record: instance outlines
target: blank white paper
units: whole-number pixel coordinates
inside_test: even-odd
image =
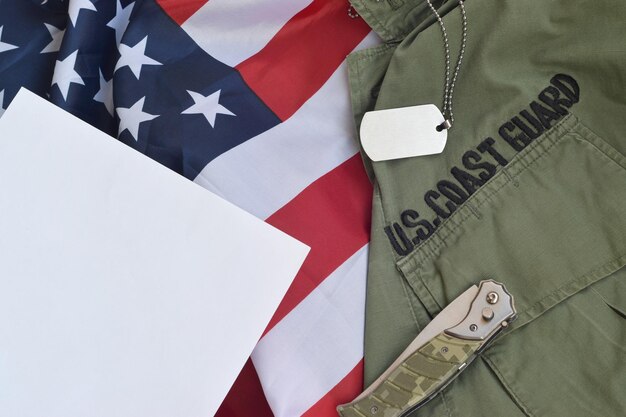
[[[24,89],[22,90],[0,120],[0,417],[208,417],[214,415],[303,262],[309,248]]]

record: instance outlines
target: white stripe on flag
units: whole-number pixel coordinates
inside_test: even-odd
[[[193,181],[260,218],[266,218],[286,204],[311,183],[352,156],[358,151],[353,138],[353,125],[349,117],[350,106],[346,92],[346,69],[343,63],[320,90],[291,118],[211,161]]]
[[[216,59],[230,66],[235,66],[261,50],[282,27],[296,14],[310,4],[313,0],[210,0],[181,26],[190,35],[199,46]]]
[[[266,335],[261,340],[253,353],[252,358],[262,383],[269,403],[276,417],[293,417],[300,416],[328,392],[352,370],[363,358],[364,312],[368,245],[358,251],[335,271]]]
[[[346,65],[345,60],[317,93],[310,99],[288,120],[223,154],[209,163],[193,181],[258,217],[265,219],[286,204],[314,181],[345,161],[357,152],[354,136],[354,126],[349,99]],[[357,50],[379,43],[379,38],[372,32],[357,46]]]

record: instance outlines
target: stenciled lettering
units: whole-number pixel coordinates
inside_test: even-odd
[[[404,257],[413,251],[415,247],[432,235],[445,219],[449,218],[465,201],[496,174],[499,167],[505,167],[509,162],[497,148],[496,141],[491,137],[487,137],[474,148],[467,151],[461,156],[461,164],[450,168],[451,178],[439,180],[434,187],[426,192],[423,198],[426,205],[437,216],[431,221],[421,218],[419,212],[411,208],[404,210],[400,215],[399,221],[385,227],[384,231],[396,253]],[[569,114],[569,109],[580,100],[580,87],[574,78],[565,74],[558,74],[550,79],[550,85],[540,92],[537,100],[533,100],[527,107],[501,125],[498,131],[499,136],[516,152],[520,152],[556,124],[565,116]]]
[[[486,152],[493,157],[498,164],[502,166],[506,166],[508,164],[508,160],[494,148],[495,141],[492,137],[487,138],[477,146],[478,151],[482,153]],[[486,162],[480,163],[482,164],[475,163],[475,166],[480,167],[486,169],[489,174],[488,178],[484,178],[481,176],[484,180],[491,178],[495,174],[497,167],[493,165]],[[471,169],[465,161],[465,156],[469,153],[474,154],[474,151],[468,151],[464,156],[463,162],[465,166]],[[472,158],[476,158],[473,155]]]

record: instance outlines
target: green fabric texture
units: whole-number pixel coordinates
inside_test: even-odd
[[[436,314],[471,285],[487,278],[502,282],[513,295],[520,318],[439,396],[410,416],[620,416],[626,414],[626,180],[626,3],[622,0],[589,1],[585,0],[470,0],[465,3],[469,25],[467,50],[454,95],[455,122],[443,154],[381,162],[364,161],[375,186],[367,291],[365,349],[365,385],[377,378]],[[425,1],[406,1],[404,19],[387,1],[352,0],[354,7],[386,41],[384,45],[349,56],[351,93],[357,128],[365,111],[434,103],[443,106],[444,52],[441,30],[434,19],[422,13]],[[461,40],[461,13],[454,1],[441,6],[454,64]]]
[[[422,0],[352,0],[351,2],[360,15],[378,34],[385,42],[398,42],[402,40],[420,24],[425,21],[432,21],[434,17],[430,8],[426,2]],[[438,8],[448,0],[432,0],[433,5]]]

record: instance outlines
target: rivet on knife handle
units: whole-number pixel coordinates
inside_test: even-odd
[[[377,381],[351,403],[339,406],[337,410],[342,417],[400,417],[419,407],[435,396],[463,370],[501,329],[507,326],[516,314],[512,297],[500,283],[490,280],[480,282],[479,287],[474,286],[450,304],[426,327],[409,347]],[[450,318],[446,321],[446,315],[453,317],[457,324],[450,327]],[[459,321],[460,308],[464,308],[465,314],[463,320]],[[468,306],[469,294],[475,295]]]

